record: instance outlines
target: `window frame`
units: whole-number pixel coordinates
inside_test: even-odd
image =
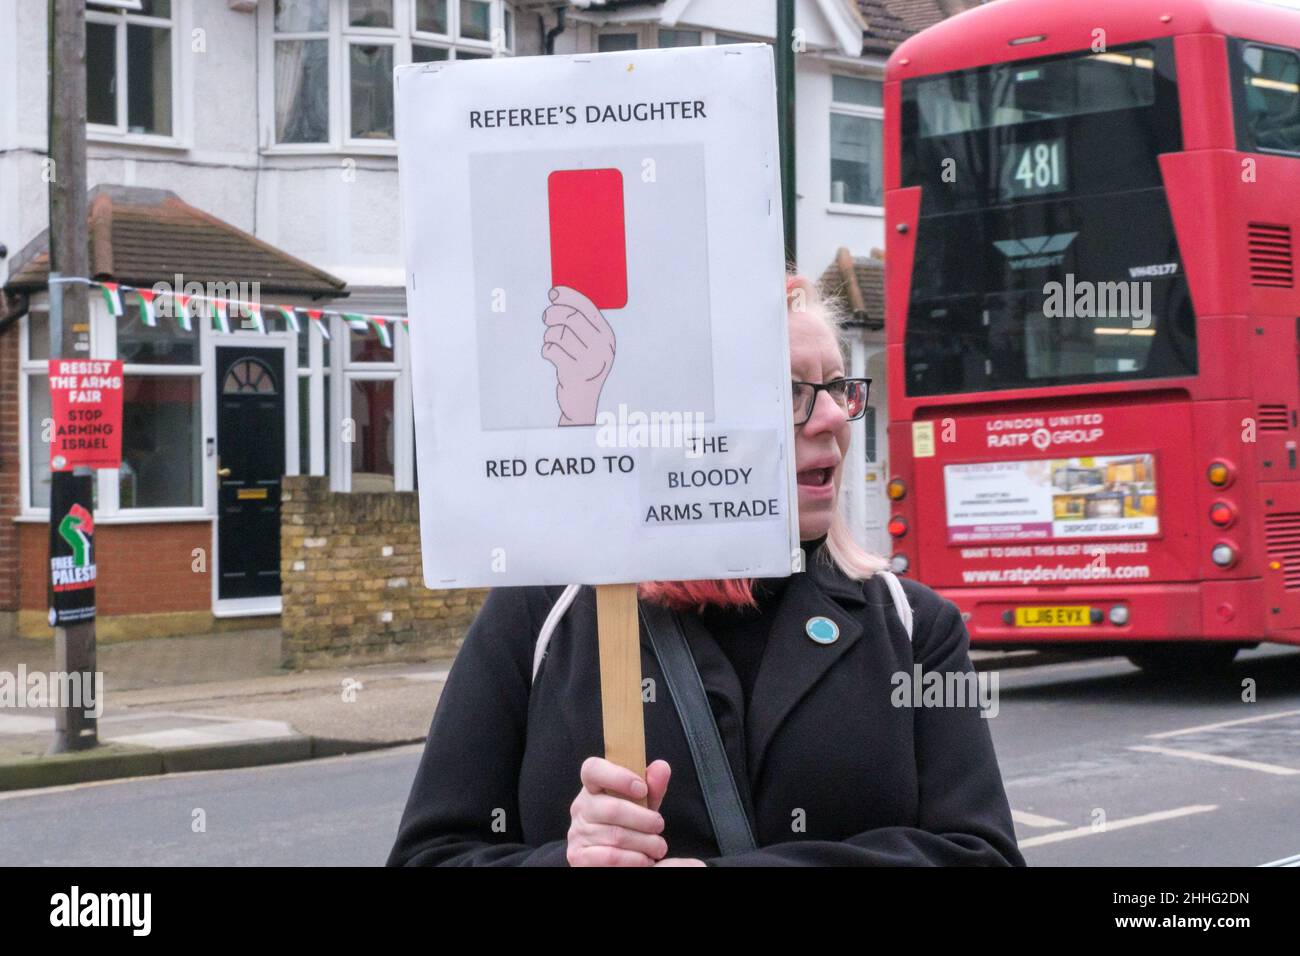
[[[353,137],[351,128],[352,98],[350,51],[352,45],[392,45],[394,67],[413,64],[413,49],[418,46],[447,50],[447,60],[455,60],[459,51],[490,57],[514,54],[515,36],[504,35],[507,0],[490,0],[489,40],[460,39],[460,0],[447,0],[447,34],[416,30],[416,0],[393,0],[393,27],[356,27],[348,25],[348,0],[325,0],[328,6],[328,27],[323,31],[276,33],[274,26],[274,2],[259,4],[260,59],[264,65],[259,71],[258,82],[263,118],[260,135],[261,153],[268,155],[338,154],[396,156],[396,139]],[[282,143],[276,141],[274,44],[294,39],[326,40],[328,89],[327,101],[328,133],[324,141],[307,143]],[[512,35],[517,29],[518,11],[511,7]],[[503,31],[503,45],[496,46],[497,31]]]
[[[831,70],[827,75],[830,88],[826,130],[828,151],[826,208],[828,212],[855,215],[884,216],[883,197],[884,162],[883,143],[884,135],[883,78],[873,73],[857,73],[840,70]],[[834,181],[831,175],[830,164],[834,161],[831,123],[831,117],[836,114],[876,121],[880,125],[881,151],[876,158],[876,167],[881,185],[882,204],[848,203],[837,203],[830,197]],[[882,104],[879,108],[834,99],[834,76],[865,80],[878,84],[881,88]]]
[[[143,145],[168,148],[187,148],[184,119],[182,88],[188,79],[184,74],[179,40],[188,24],[189,5],[177,0],[172,0],[169,17],[148,16],[125,9],[115,12],[87,7],[84,21],[115,27],[115,70],[117,123],[111,125],[86,122],[87,141]],[[170,98],[171,134],[130,132],[129,127],[127,32],[130,24],[157,28],[166,27],[170,32],[171,94]]]
[[[331,489],[342,492],[352,492],[352,442],[343,441],[341,426],[344,420],[352,418],[352,382],[357,381],[394,381],[394,492],[414,491],[414,427],[411,385],[410,335],[405,323],[392,323],[389,330],[393,343],[393,360],[388,362],[353,361],[351,357],[351,329],[346,321],[337,316],[331,318],[331,331],[335,345],[331,350],[331,377],[337,385],[332,387],[330,397],[334,426],[331,430]]]
[[[1300,156],[1300,143],[1295,150],[1282,150],[1257,145],[1249,119],[1246,104],[1244,55],[1249,48],[1270,50],[1289,55],[1300,63],[1300,49],[1279,44],[1233,37],[1229,39],[1230,82],[1232,86],[1231,95],[1233,107],[1236,147],[1238,151],[1279,156]]]
[[[634,35],[638,43],[634,50],[661,49],[658,45],[659,29],[667,29],[694,32],[699,32],[701,36],[700,46],[728,45],[739,42],[772,43],[770,39],[759,37],[751,37],[733,31],[719,30],[693,26],[689,24],[679,24],[673,27],[663,27],[657,21],[651,22],[593,24],[594,52],[599,52],[599,41],[601,36],[611,34]],[[722,44],[717,43],[718,34],[738,39]],[[604,51],[621,53],[634,51]],[[674,49],[679,47],[666,47],[665,49]]]

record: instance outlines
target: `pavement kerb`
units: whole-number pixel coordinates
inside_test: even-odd
[[[89,750],[0,763],[0,792],[41,788],[99,781],[199,771],[232,769],[288,763],[423,743],[423,737],[412,740],[354,741],[303,735],[294,735],[278,738],[173,748],[149,749],[110,744]]]

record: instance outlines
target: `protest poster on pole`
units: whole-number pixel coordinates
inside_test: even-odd
[[[798,566],[799,550],[773,53],[766,43],[417,64],[396,71],[399,171],[403,212],[424,579],[430,589],[579,583],[597,585],[607,745],[623,733],[611,731],[611,700],[635,738],[641,719],[635,581],[783,576]]]
[[[95,590],[97,575],[95,555],[92,492],[93,474],[61,474],[52,482],[50,503],[51,515],[49,546],[49,623],[52,628],[94,620],[96,613]]]
[[[53,428],[50,443],[50,465],[53,472],[68,471],[80,467],[95,469],[117,469],[121,462],[124,373],[122,360],[74,359],[49,359],[49,387]]]

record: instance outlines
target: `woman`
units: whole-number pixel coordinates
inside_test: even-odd
[[[639,597],[678,610],[756,842],[755,850],[721,857],[686,739],[651,645],[642,634],[642,674],[657,691],[644,707],[648,766],[644,778],[603,758],[594,589],[584,586],[551,635],[543,665],[533,680],[533,645],[562,587],[494,588],[465,637],[438,706],[388,865],[1023,865],[987,724],[974,702],[922,708],[896,689],[916,671],[971,674],[966,630],[956,607],[916,581],[903,582],[914,620],[910,639],[880,571],[884,562],[858,549],[836,509],[852,420],[865,408],[865,386],[845,384],[838,315],[806,278],[787,280],[800,536],[808,556],[806,573],[756,581],[651,582],[640,586]]]

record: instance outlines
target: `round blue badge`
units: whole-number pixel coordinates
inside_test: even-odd
[[[817,616],[808,620],[806,624],[806,632],[813,641],[824,645],[834,643],[839,638],[839,629],[835,622],[823,616]]]

